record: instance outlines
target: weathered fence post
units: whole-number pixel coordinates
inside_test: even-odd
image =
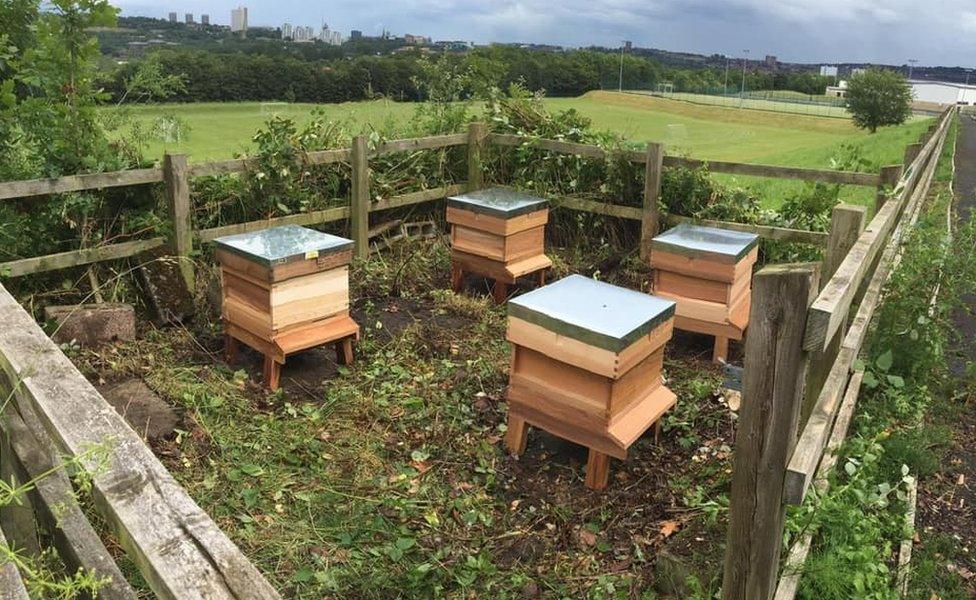
[[[863,231],[867,221],[867,209],[863,206],[840,203],[833,208],[829,235],[820,274],[820,290],[824,287],[840,265]],[[805,397],[801,413],[801,424],[806,421],[829,374],[838,352],[846,327],[842,326],[822,352],[816,352],[811,355],[806,386]]]
[[[355,244],[355,257],[365,259],[369,252],[368,226],[369,218],[369,171],[366,138],[361,135],[353,137],[351,151],[351,165],[352,175],[350,217],[350,224],[351,236]]]
[[[17,548],[32,558],[41,555],[41,546],[38,536],[33,503],[26,490],[18,499],[0,508],[0,524],[6,533],[9,540]],[[0,477],[8,484],[12,484],[16,487],[27,483],[30,479],[21,470],[14,455],[12,445],[5,432],[0,432]],[[5,386],[0,386],[1,393]]]
[[[867,208],[863,206],[840,203],[833,208],[831,221],[827,244],[824,254],[823,266],[820,276],[821,289],[835,272],[862,232],[866,223]]]
[[[753,297],[745,349],[742,405],[735,445],[728,536],[726,548],[722,593],[725,600],[767,600],[773,593],[777,579],[784,523],[783,485],[788,458],[795,443],[807,369],[807,357],[802,348],[807,311],[818,290],[817,266],[811,264],[766,266],[753,279]]]
[[[924,144],[922,143],[914,143],[912,144],[908,144],[905,149],[903,162],[906,169],[910,166],[921,151]]]
[[[875,203],[875,213],[881,208],[887,199],[888,192],[896,187],[903,173],[903,165],[888,165],[881,168]]]
[[[642,260],[647,261],[649,257],[651,241],[656,234],[659,226],[659,209],[658,205],[661,193],[661,188],[663,169],[664,148],[662,144],[652,142],[647,144],[645,175],[645,182],[641,217],[640,256]]]
[[[170,250],[178,259],[181,273],[191,294],[195,291],[194,265],[191,256],[193,248],[192,213],[187,158],[182,154],[164,154],[163,168],[172,230],[170,236]]]
[[[487,128],[486,124],[478,122],[473,122],[469,124],[468,133],[468,174],[467,191],[473,191],[478,190],[484,187],[484,178],[482,156],[484,141],[487,134]]]

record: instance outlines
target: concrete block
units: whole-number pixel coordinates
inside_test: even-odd
[[[136,334],[135,313],[132,305],[120,303],[103,303],[99,304],[57,306],[47,306],[44,312],[46,321],[52,324],[52,339],[59,343],[68,343],[73,340],[82,347],[95,347],[101,344],[134,339]]]
[[[164,439],[171,436],[181,419],[175,409],[164,401],[140,379],[133,379],[117,384],[103,387],[98,390],[104,397],[141,437],[152,442]]]

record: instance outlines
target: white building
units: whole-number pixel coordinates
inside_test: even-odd
[[[293,26],[289,23],[284,23],[281,28],[281,34],[283,39],[292,39],[294,35],[294,30]]]
[[[248,11],[247,7],[241,6],[231,10],[231,31],[246,35],[248,27]]]
[[[972,105],[976,104],[976,85],[968,85],[953,83],[930,81],[910,80],[915,101],[945,105],[958,104]]]
[[[820,68],[820,76],[836,77],[838,74],[838,67],[833,65],[822,65]]]
[[[338,31],[330,30],[327,24],[323,23],[318,39],[323,42],[330,45],[341,45],[343,42],[342,34]]]

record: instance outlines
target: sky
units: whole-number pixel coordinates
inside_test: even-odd
[[[283,23],[319,26],[323,21],[346,34],[354,28],[374,36],[385,28],[397,35],[409,33],[440,39],[461,39],[481,44],[492,42],[528,42],[570,46],[619,46],[622,40],[632,40],[635,46],[708,54],[717,53],[737,57],[762,58],[769,53],[787,62],[868,62],[901,65],[915,58],[920,65],[976,67],[976,0],[387,0],[166,0],[162,3],[145,0],[113,0],[125,15],[165,17],[170,12],[209,13],[213,24],[229,24],[230,10],[241,3],[249,8],[249,25],[279,26]]]

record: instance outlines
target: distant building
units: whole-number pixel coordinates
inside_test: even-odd
[[[405,45],[430,45],[430,39],[431,38],[419,35],[405,34],[403,37]]]
[[[825,95],[832,97],[842,98],[846,97],[848,86],[848,82],[845,80],[840,80],[836,86],[827,86],[825,91]]]
[[[282,39],[290,40],[293,39],[294,31],[293,26],[289,23],[284,23],[281,28],[281,33]]]
[[[193,24],[194,22],[193,14],[191,13],[185,13],[184,17],[185,21],[185,24]]]
[[[831,65],[820,65],[820,76],[833,77],[838,77],[838,67]]]
[[[330,45],[341,45],[343,41],[342,35],[339,31],[331,30],[326,23],[323,23],[318,38],[318,40]]]
[[[766,55],[764,61],[764,67],[769,70],[773,71],[777,70],[778,65],[778,61],[777,56],[773,55]]]
[[[201,24],[207,26],[211,25],[210,24],[210,15],[208,14],[202,14],[201,17]]]
[[[248,11],[247,7],[241,6],[231,10],[231,32],[240,33],[242,37],[246,37],[248,26]]]
[[[293,32],[292,40],[296,42],[306,43],[315,41],[316,37],[314,28],[310,26],[303,26],[299,25],[294,27]]]
[[[352,30],[350,34],[350,39],[353,40],[358,40],[363,38],[363,34],[361,30]]]
[[[976,105],[976,85],[967,85],[945,82],[912,80],[908,82],[911,86],[915,102],[948,105],[958,104],[965,105]]]
[[[177,23],[178,21],[178,13],[176,12],[169,12],[169,22],[173,23]]]
[[[446,51],[463,52],[471,49],[475,46],[473,42],[454,40],[442,40],[434,43],[435,47],[441,50]]]

